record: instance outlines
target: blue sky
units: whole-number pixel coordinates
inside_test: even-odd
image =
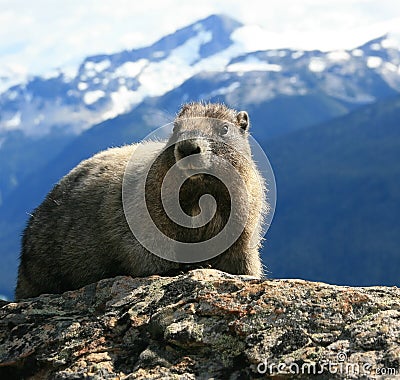
[[[87,55],[112,52],[146,45],[153,42],[162,36],[212,13],[224,13],[252,26],[249,37],[253,32],[261,37],[262,43],[255,46],[268,48],[285,47],[328,50],[351,48],[387,32],[398,32],[400,23],[400,0],[251,0],[246,1],[224,0],[204,0],[197,2],[174,0],[71,0],[65,1],[43,0],[0,0],[0,76],[15,76],[29,74],[43,74],[56,67],[74,67]]]

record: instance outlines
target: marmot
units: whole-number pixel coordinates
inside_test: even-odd
[[[148,141],[123,147],[111,148],[83,161],[57,183],[40,206],[32,214],[23,235],[17,286],[15,295],[17,299],[32,297],[45,293],[60,293],[78,288],[101,279],[122,275],[137,277],[169,274],[201,266],[209,266],[233,274],[244,274],[260,277],[262,273],[262,266],[259,254],[263,219],[269,209],[263,180],[252,158],[248,137],[249,117],[245,111],[238,112],[222,104],[202,103],[194,102],[183,106],[174,121],[174,129],[168,141]],[[216,202],[215,216],[205,225],[194,228],[182,227],[171,221],[164,211],[160,194],[161,184],[169,168],[185,157],[197,155],[199,165],[212,166],[217,157],[228,160],[240,175],[246,185],[247,194],[239,194],[239,199],[247,199],[249,213],[239,237],[223,253],[202,262],[187,264],[165,259],[154,254],[141,245],[128,225],[122,202],[123,177],[129,161],[134,152],[140,152],[138,157],[133,158],[138,171],[132,175],[129,190],[134,194],[145,188],[146,206],[152,219],[160,230],[174,240],[189,243],[205,241],[219,233],[229,218],[231,203],[229,191],[223,183],[211,175],[195,174],[183,183],[179,193],[179,202],[184,212],[191,217],[199,213],[199,200],[202,195],[211,194]],[[136,194],[130,202],[138,202],[140,194]],[[190,173],[192,167],[183,167],[183,171]],[[130,203],[130,209],[134,212],[137,205]],[[216,124],[207,122],[218,119]],[[179,142],[179,136],[186,137]],[[143,168],[147,168],[145,177]]]

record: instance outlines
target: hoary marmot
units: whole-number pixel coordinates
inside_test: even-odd
[[[252,158],[248,137],[249,119],[247,112],[238,112],[221,104],[199,103],[185,104],[175,118],[173,131],[168,141],[151,141],[105,150],[82,162],[59,181],[37,209],[33,213],[24,232],[16,292],[16,299],[33,297],[43,293],[59,293],[78,288],[101,279],[122,275],[136,276],[163,275],[201,266],[208,266],[233,274],[244,274],[260,277],[262,273],[262,266],[259,254],[263,218],[269,209],[263,180]],[[130,202],[142,202],[140,192],[145,189],[146,206],[153,221],[160,230],[174,240],[187,243],[206,241],[222,231],[230,215],[231,203],[230,191],[239,192],[236,198],[247,202],[248,214],[239,237],[217,257],[210,251],[210,259],[200,262],[184,263],[166,259],[151,252],[140,243],[129,226],[124,211],[122,195],[124,174],[133,153],[141,151],[136,158],[134,153],[133,171],[128,191],[135,195]],[[228,161],[240,175],[246,185],[246,193],[236,187],[230,188],[210,174],[190,174],[193,168],[190,164],[179,168],[189,177],[179,189],[179,202],[184,212],[191,217],[200,214],[199,201],[202,195],[209,194],[214,197],[216,204],[215,214],[207,224],[196,228],[182,227],[173,222],[164,212],[160,192],[163,179],[169,168],[190,156],[197,157],[196,168],[211,167],[221,158]],[[137,205],[133,203],[128,208],[134,212]]]

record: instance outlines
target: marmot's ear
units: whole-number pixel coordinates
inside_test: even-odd
[[[239,125],[243,130],[247,130],[249,127],[249,117],[247,112],[245,111],[240,111],[237,115],[237,120]]]
[[[190,107],[190,104],[186,103],[187,104],[183,104],[179,112],[178,111],[178,116],[180,116],[184,114]]]

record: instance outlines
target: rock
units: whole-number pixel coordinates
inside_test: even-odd
[[[0,310],[0,378],[71,379],[250,379],[276,375],[278,379],[293,378],[317,378],[326,379],[345,378],[382,379],[395,374],[400,375],[400,290],[395,287],[378,287],[360,288],[337,286],[299,280],[257,280],[248,276],[235,276],[211,269],[199,269],[174,277],[153,276],[146,278],[118,277],[101,281],[61,295],[43,295],[39,297],[5,305]]]

